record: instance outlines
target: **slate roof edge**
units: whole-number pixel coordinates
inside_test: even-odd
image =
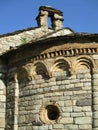
[[[29,28],[18,30],[16,30],[16,31],[4,34],[2,34],[1,33],[0,38],[8,36],[12,36],[26,31],[34,30],[40,27],[29,27]]]
[[[51,37],[45,39],[41,39],[33,41],[32,40],[29,42],[25,44],[18,46],[15,47],[10,49],[10,50],[7,51],[1,54],[0,57],[4,57],[12,53],[17,52],[20,50],[24,49],[33,45],[44,43],[52,41],[54,42],[58,41],[57,42],[61,41],[65,41],[66,43],[66,41],[74,43],[77,39],[75,38],[89,38],[89,41],[87,42],[93,42],[91,43],[96,42],[98,42],[98,38],[98,34],[94,34],[82,33],[76,33],[72,34],[63,36]],[[95,39],[96,37],[97,39]]]

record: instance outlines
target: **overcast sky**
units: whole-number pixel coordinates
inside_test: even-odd
[[[36,27],[37,25],[36,21],[35,19],[38,14],[38,10],[40,6],[44,6],[46,5],[51,6],[58,9],[62,11],[64,16],[64,24],[63,22],[64,27],[68,27],[75,31],[76,32],[83,32],[94,33],[98,33],[98,0],[0,0],[0,34],[2,34],[17,31],[15,30],[20,30],[31,27]]]

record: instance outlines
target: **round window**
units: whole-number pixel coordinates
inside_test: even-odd
[[[53,104],[49,104],[49,105],[44,106],[41,108],[40,115],[41,122],[42,120],[43,122],[48,124],[52,124],[58,121],[58,120],[60,116],[61,112],[58,106]]]
[[[48,105],[47,107],[46,105],[47,112],[47,116],[49,120],[57,120],[59,116],[60,112],[59,114],[59,108],[58,110],[57,106],[52,105]]]

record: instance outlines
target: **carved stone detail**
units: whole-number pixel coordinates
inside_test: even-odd
[[[57,122],[59,122],[59,120],[61,116],[62,112],[59,106],[56,102],[50,102],[48,103],[44,105],[43,104],[40,110],[40,120],[44,123],[49,124],[53,124]]]
[[[22,66],[23,67],[18,68],[17,72],[18,72],[15,76],[15,80],[17,79],[19,80],[24,79],[29,81],[34,79],[36,75],[40,75],[43,78],[57,76],[58,74],[68,77],[66,76],[70,77],[69,76],[80,72],[85,73],[87,71],[91,72],[93,68],[94,69],[96,69],[97,68],[95,63],[93,59],[92,58],[92,57],[84,55],[80,56],[72,58],[70,56],[70,61],[69,58],[61,57],[61,56],[55,59],[56,60],[52,59],[52,62],[48,63],[47,61],[47,65],[44,60],[43,62],[39,60],[40,61],[35,61]]]
[[[78,56],[72,63],[72,74],[75,74],[80,72],[84,73],[83,72],[85,73],[86,71],[90,71],[91,73],[92,69],[96,68],[96,66],[94,60],[89,56],[83,55],[85,56]]]
[[[62,75],[64,73],[67,77],[70,72],[70,63],[67,58],[61,57],[62,58],[57,58],[54,63],[53,67],[51,69],[51,75],[52,77],[55,73],[59,72],[62,72]]]
[[[33,76],[32,78],[33,75],[32,74],[31,68],[32,64],[30,62],[29,64],[23,65],[23,66],[18,68],[16,73],[15,76],[15,80],[17,80],[21,82],[22,82],[23,78],[25,80],[32,80]]]

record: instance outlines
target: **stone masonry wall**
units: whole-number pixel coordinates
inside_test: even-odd
[[[92,105],[92,77],[91,73],[89,69],[80,68],[80,70],[76,71],[78,72],[73,74],[69,73],[68,69],[64,71],[64,67],[61,63],[60,69],[54,70],[54,72],[51,77],[47,76],[43,71],[43,66],[38,66],[39,71],[38,69],[33,79],[29,81],[28,78],[28,74],[23,71],[23,70],[19,72],[18,76],[16,81],[13,82],[11,78],[14,73],[16,72],[17,68],[10,68],[9,73],[9,77],[7,89],[7,124],[6,126],[7,130],[60,130],[92,130],[93,126]],[[62,66],[63,68],[62,70],[61,68]],[[47,63],[49,63],[48,60]]]
[[[14,117],[15,113],[14,115],[14,110],[15,106],[14,108],[15,103],[14,98],[15,97],[14,88],[15,87],[13,81],[12,83],[8,83],[7,86],[7,93],[6,100],[7,98],[6,103],[7,101],[6,105],[6,109],[7,107],[6,112],[6,129],[8,130],[12,130],[10,129],[14,130]]]
[[[6,122],[5,117],[6,119],[6,75],[7,69],[5,64],[0,60],[0,130],[5,130],[5,126]]]
[[[5,82],[0,79],[0,130],[5,130],[5,119],[6,105],[6,89]]]
[[[68,78],[63,77],[56,78],[54,77],[46,81],[39,76],[36,76],[35,80],[29,83],[28,85],[24,86],[20,86],[19,99],[19,117],[18,124],[19,130],[25,129],[32,130],[50,130],[81,130],[92,130],[92,94],[91,77],[90,73],[79,73],[77,74],[72,76]],[[50,117],[46,117],[47,115],[44,110],[47,105],[50,105],[48,104],[55,105],[60,109],[60,114],[58,118],[55,123],[53,119],[47,119]]]

